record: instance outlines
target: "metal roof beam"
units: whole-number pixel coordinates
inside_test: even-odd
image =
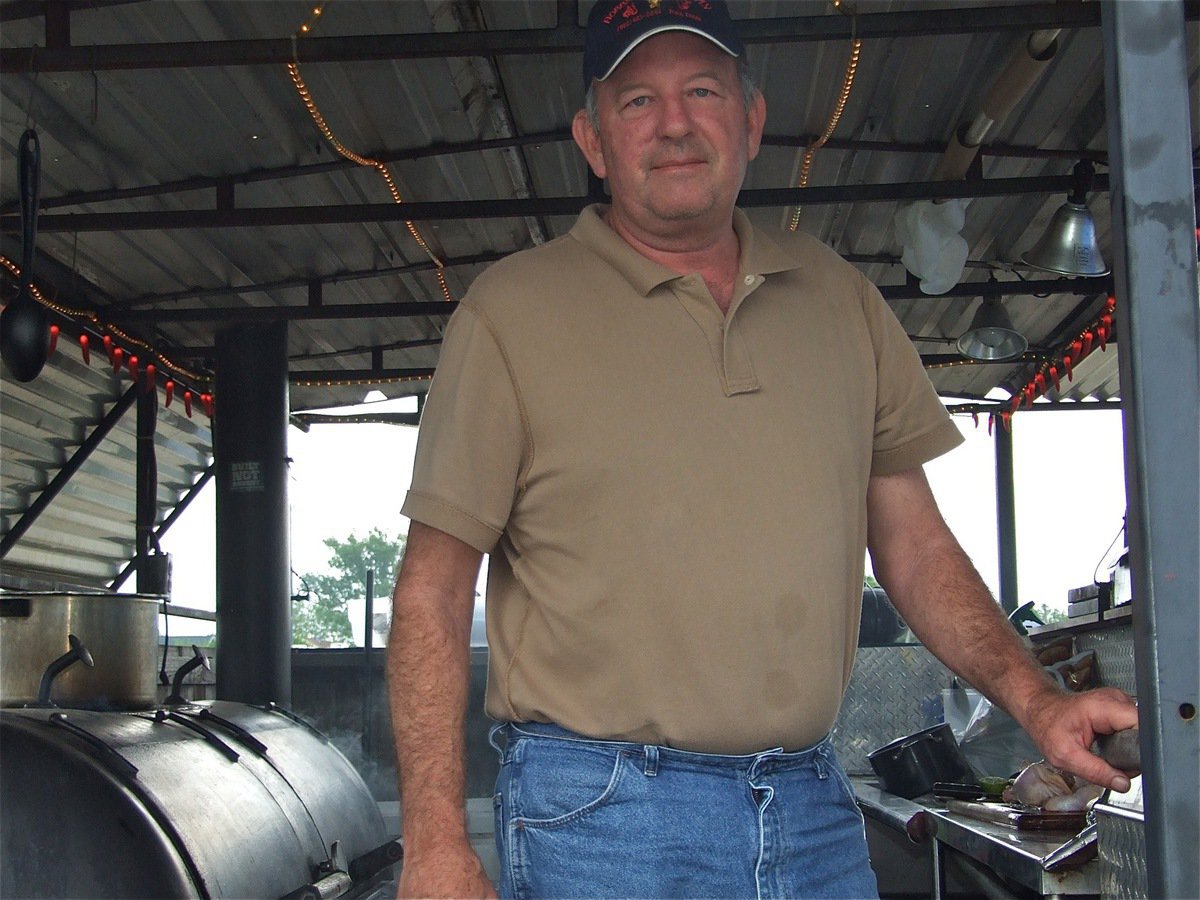
[[[150,294],[113,302],[103,307],[103,311],[107,314],[114,310],[174,302],[186,299],[195,299],[301,288],[316,284],[327,285],[383,277],[411,274],[443,268],[447,269],[463,266],[486,264],[508,256],[507,252],[494,251],[450,259],[440,260],[440,264],[431,260],[426,260],[400,266],[390,266],[366,270],[342,271],[323,276],[307,277],[297,277],[266,282],[238,285],[233,284],[191,288],[162,294]]]
[[[583,28],[574,22],[561,22],[554,28],[463,32],[313,37],[294,42],[290,37],[225,41],[168,42],[59,48],[7,48],[0,62],[0,73],[18,73],[180,68],[246,65],[283,65],[295,59],[308,63],[581,52],[583,45]],[[827,14],[813,16],[741,19],[738,26],[745,43],[793,43],[848,40],[856,36],[863,39],[1000,32],[1024,32],[1053,28],[1099,27],[1099,4],[1036,3],[1023,5],[872,13],[850,16]],[[1193,2],[1188,5],[1193,14],[1200,5]]]
[[[216,189],[224,185],[250,184],[357,169],[359,164],[341,158],[325,162],[258,169],[219,177],[198,176],[152,185],[78,192],[39,200],[41,210]],[[365,156],[387,163],[466,153],[504,150],[533,145],[573,141],[568,129],[551,131],[476,141],[431,144],[422,147],[368,152]],[[996,143],[979,145],[978,156],[1030,159],[1088,160],[1104,165],[1107,159],[1106,152],[1081,148],[1052,149]],[[945,151],[945,142],[904,142],[831,137],[822,144],[826,149],[890,153],[905,153],[939,155]],[[761,146],[808,148],[821,136],[811,135],[763,135]],[[15,199],[0,205],[0,213],[11,213],[19,210],[19,201]]]
[[[561,196],[557,197],[335,205],[46,215],[39,217],[38,228],[42,233],[55,233],[289,226],[302,225],[340,225],[360,223],[447,220],[484,220],[545,215],[575,216],[592,200],[588,197]],[[746,208],[848,203],[892,202],[906,200],[993,197],[1043,193],[1067,193],[1074,187],[1072,174],[1011,178],[756,189],[741,191],[737,205]],[[3,215],[0,225],[6,232],[18,233],[21,224],[17,215]],[[1108,177],[1102,173],[1096,176],[1092,192],[1108,191]]]
[[[457,307],[457,301],[426,301],[323,305],[289,305],[269,307],[216,307],[163,309],[153,308],[100,310],[105,320],[126,324],[139,322],[159,325],[184,322],[217,322],[239,324],[250,324],[284,320],[289,321],[410,317],[451,315]],[[1007,296],[1057,294],[1092,295],[1110,292],[1112,283],[1108,276],[1086,278],[1059,278],[992,283],[972,282],[960,284],[941,294],[929,295],[922,292],[917,284],[884,285],[879,288],[886,300],[938,300],[950,297],[979,297],[985,290],[990,294]],[[171,349],[172,355],[185,356],[191,352],[186,348]],[[360,348],[363,353],[371,348]]]

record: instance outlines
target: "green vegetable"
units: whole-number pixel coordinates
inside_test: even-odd
[[[978,779],[979,783],[986,795],[990,797],[1000,797],[1008,786],[1012,783],[1012,779],[1004,777],[992,776],[983,776]]]

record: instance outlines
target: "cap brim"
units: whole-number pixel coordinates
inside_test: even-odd
[[[612,63],[604,73],[595,76],[595,80],[602,81],[609,77],[621,62],[641,43],[653,36],[670,31],[682,31],[695,34],[707,40],[731,56],[736,58],[739,56],[739,52],[705,32],[699,29],[680,24],[671,23],[659,26],[648,31],[632,41]]]

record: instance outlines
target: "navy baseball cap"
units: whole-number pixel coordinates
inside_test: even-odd
[[[675,30],[689,31],[705,38],[733,57],[743,55],[744,47],[736,32],[724,0],[598,0],[589,14],[586,30],[583,70],[585,91],[594,79],[603,81],[639,43],[658,33]]]

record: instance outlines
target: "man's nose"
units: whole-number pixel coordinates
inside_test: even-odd
[[[660,105],[659,133],[665,137],[676,138],[684,136],[691,132],[692,128],[691,117],[684,98],[666,98]]]

